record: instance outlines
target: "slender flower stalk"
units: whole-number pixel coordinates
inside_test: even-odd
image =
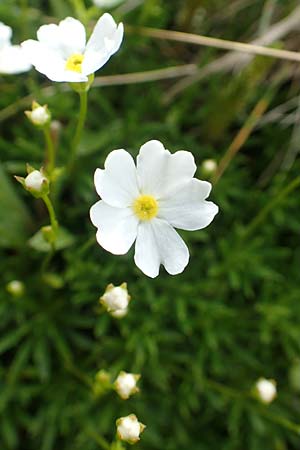
[[[87,99],[88,101],[87,91],[81,91],[83,92],[79,92],[80,100],[80,108],[78,121],[74,137],[72,143],[70,157],[68,165],[68,169],[70,173],[73,169],[77,154],[85,122],[87,113]]]
[[[49,197],[49,195],[44,195],[42,198],[47,208],[49,214],[51,226],[54,234],[56,236],[58,229],[58,223],[53,205]]]
[[[48,125],[43,128],[44,135],[47,149],[47,164],[46,166],[47,172],[51,180],[51,176],[55,167],[56,153],[56,152],[53,140],[51,136],[50,126]]]

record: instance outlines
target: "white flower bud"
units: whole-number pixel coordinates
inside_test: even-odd
[[[127,373],[123,371],[121,371],[116,380],[114,384],[115,385],[115,389],[116,391],[122,399],[126,400],[127,399],[132,395],[138,392],[139,390],[137,386],[136,386],[138,379],[139,381],[140,376],[139,374],[135,374]]]
[[[93,0],[94,4],[100,8],[108,9],[116,6],[125,0]]]
[[[128,311],[128,308],[124,308],[126,309],[120,309],[113,311],[110,312],[110,315],[115,318],[120,319],[127,315]]]
[[[139,422],[137,418],[133,413],[129,415],[121,418],[116,421],[117,429],[117,434],[120,439],[127,442],[131,444],[138,442],[140,438],[140,434],[144,431],[145,427],[146,426]]]
[[[262,402],[267,404],[272,402],[275,398],[277,394],[276,383],[274,380],[270,380],[262,378],[261,378],[257,381],[256,386],[256,392],[259,398]]]
[[[24,294],[25,290],[25,288],[24,283],[18,280],[11,280],[6,286],[6,290],[14,297],[20,297]]]
[[[48,180],[42,172],[38,170],[34,170],[28,174],[24,181],[24,185],[26,189],[32,193],[37,196],[42,195],[47,193],[49,185],[49,181]]]
[[[114,312],[127,309],[130,300],[130,296],[128,295],[127,284],[123,282],[121,285],[116,287],[112,284],[108,285],[104,294],[100,299],[100,303],[102,303],[108,312]]]
[[[213,159],[207,159],[202,162],[201,168],[204,173],[208,175],[208,174],[212,174],[216,171],[217,167],[217,164],[215,160]]]
[[[38,102],[33,102],[32,105],[32,111],[25,111],[25,113],[28,118],[34,125],[42,127],[49,123],[51,119],[51,115],[47,106],[47,105],[42,106],[37,103]]]

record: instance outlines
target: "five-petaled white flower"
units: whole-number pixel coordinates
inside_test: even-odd
[[[135,250],[135,263],[145,274],[153,278],[158,275],[161,263],[171,275],[181,273],[189,262],[189,250],[174,228],[193,231],[204,228],[209,225],[218,211],[218,207],[213,203],[205,200],[211,191],[211,183],[193,178],[196,168],[193,156],[189,151],[179,151],[173,154],[166,150],[161,142],[153,139],[142,146],[137,159],[137,167],[129,153],[122,149],[112,151],[107,157],[104,170],[96,169],[94,181],[97,192],[102,199],[92,206],[90,212],[91,221],[98,229],[96,236],[99,244],[108,251],[117,255],[126,254],[136,239]]]
[[[16,74],[24,72],[30,70],[31,66],[22,49],[19,45],[11,45],[12,30],[10,27],[0,22],[0,74]]]
[[[37,36],[38,40],[27,40],[21,44],[31,62],[38,71],[47,76],[50,80],[60,82],[88,82],[88,76],[100,69],[119,48],[122,42],[124,30],[122,22],[117,26],[114,20],[110,14],[106,13],[101,16],[96,25],[89,40],[86,45],[86,32],[82,23],[74,18],[68,17],[60,22],[59,25],[52,24],[41,26],[37,32]]]

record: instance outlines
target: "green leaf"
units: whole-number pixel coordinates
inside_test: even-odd
[[[60,227],[58,230],[56,244],[56,249],[61,250],[70,246],[74,243],[75,240],[73,235],[72,235],[64,228]],[[38,251],[47,252],[51,251],[51,245],[47,242],[46,242],[40,229],[35,235],[30,238],[28,242],[31,247]]]
[[[31,222],[31,218],[25,205],[20,198],[19,198],[13,185],[6,174],[1,164],[0,165],[0,247],[9,248],[14,248],[19,247],[25,244],[28,237],[28,232]]]

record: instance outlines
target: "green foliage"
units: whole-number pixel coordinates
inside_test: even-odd
[[[30,106],[31,99],[21,101],[24,96],[33,93],[39,103],[48,103],[53,117],[61,122],[58,159],[60,167],[66,162],[78,110],[78,98],[73,91],[64,92],[61,85],[52,83],[50,92],[41,89],[49,82],[34,71],[25,75],[1,77],[0,202],[0,267],[2,282],[0,288],[0,450],[95,450],[104,446],[103,439],[114,441],[116,418],[134,413],[147,427],[136,449],[153,450],[213,450],[298,450],[300,445],[300,295],[299,188],[280,199],[281,192],[299,175],[300,164],[297,159],[289,172],[283,172],[276,162],[283,148],[289,148],[291,130],[275,122],[260,128],[252,134],[213,190],[212,198],[220,207],[220,213],[208,229],[182,234],[190,247],[191,261],[183,274],[173,277],[162,271],[157,280],[148,279],[134,265],[132,251],[126,256],[112,256],[95,243],[95,231],[89,220],[89,208],[97,199],[93,184],[93,174],[96,167],[101,167],[108,153],[115,148],[125,148],[136,155],[141,144],[152,138],[161,139],[172,152],[184,148],[194,153],[198,167],[205,158],[220,159],[257,102],[270,88],[273,108],[298,95],[298,84],[274,75],[285,71],[292,77],[291,66],[284,62],[274,63],[258,58],[240,73],[218,74],[193,85],[166,106],[162,99],[175,80],[107,87],[94,87],[89,94],[88,120],[80,147],[77,169],[56,206],[59,222],[65,230],[54,256],[40,251],[45,249],[37,230],[50,222],[41,201],[32,199],[13,179],[13,174],[24,175],[26,161],[38,168],[43,164],[44,146],[41,134],[26,121],[22,111]],[[220,17],[220,12],[235,1],[147,1],[123,16],[121,9],[115,9],[115,16],[128,24],[174,29],[178,27],[198,32],[244,40],[256,33],[264,2],[252,1],[234,16]],[[215,51],[141,37],[129,30],[121,49],[98,76],[162,68],[184,63],[210,61],[218,56]],[[53,16],[57,18],[75,14],[70,1],[10,0],[0,4],[1,20],[15,27],[16,40],[34,36],[36,28]],[[102,368],[115,378],[120,370],[141,373],[141,393],[124,402],[112,390],[96,396],[93,389],[94,376]],[[128,316],[118,321],[101,310],[98,301],[108,283],[120,284],[127,281],[131,300]],[[260,404],[250,393],[259,376],[277,380],[278,397],[270,406]],[[6,291],[6,283],[20,279],[25,285],[24,296],[14,298]],[[288,0],[276,8],[275,20],[285,17],[299,2]],[[254,228],[253,219],[275,199],[279,199]],[[264,170],[271,165],[274,169],[267,177]],[[122,446],[115,443],[113,449],[121,450]],[[200,8],[204,16],[195,15]]]

